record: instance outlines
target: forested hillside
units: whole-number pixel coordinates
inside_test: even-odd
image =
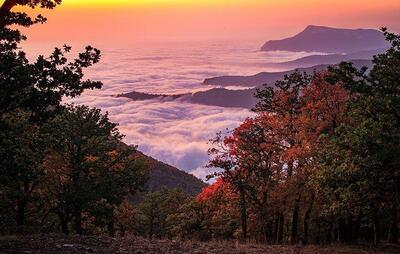
[[[147,191],[153,192],[158,191],[162,189],[180,189],[184,191],[187,195],[195,196],[199,194],[206,185],[207,184],[194,176],[187,173],[167,164],[147,156],[142,153],[138,152],[138,157],[142,159],[148,166],[149,170],[149,178],[147,184]]]

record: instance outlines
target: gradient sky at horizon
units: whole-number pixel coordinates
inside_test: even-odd
[[[228,40],[258,40],[262,42],[269,39],[281,38],[295,34],[309,24],[349,28],[379,28],[386,25],[391,31],[400,32],[400,0],[386,0],[382,1],[370,0],[227,0],[64,0],[63,4],[52,11],[37,9],[29,12],[34,13],[44,13],[48,20],[47,24],[35,27],[27,31],[30,41],[37,42],[47,41],[52,42],[114,43],[119,44],[150,41],[199,40],[215,41]]]

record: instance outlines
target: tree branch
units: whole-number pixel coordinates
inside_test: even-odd
[[[3,4],[0,8],[0,28],[4,28],[7,24],[6,23],[6,19],[9,14],[10,13],[12,8],[13,8],[17,5],[26,5],[31,1],[29,0],[5,0]]]

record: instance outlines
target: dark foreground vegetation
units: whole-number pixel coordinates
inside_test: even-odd
[[[33,236],[29,237],[10,237],[0,239],[0,253],[11,254],[27,253],[58,254],[90,254],[92,253],[105,254],[113,253],[118,254],[130,253],[135,254],[184,254],[188,253],[192,254],[196,253],[201,254],[327,254],[396,254],[400,252],[400,247],[393,245],[331,245],[322,246],[310,245],[309,246],[281,245],[241,244],[240,243],[231,241],[225,241],[217,242],[213,241],[207,242],[185,241],[161,240],[150,240],[145,238],[137,237],[115,238],[92,236],[68,237],[68,238],[57,236]]]
[[[123,144],[116,124],[110,122],[107,115],[85,106],[63,105],[61,99],[79,96],[84,90],[101,88],[102,83],[83,79],[83,70],[100,60],[100,51],[89,46],[72,62],[65,58],[71,47],[56,48],[48,57],[40,56],[33,62],[28,61],[18,44],[26,38],[12,25],[28,26],[45,21],[43,17],[31,18],[24,13],[9,12],[15,4],[53,8],[62,1],[45,0],[19,1],[5,1],[0,14],[0,235],[19,235],[0,239],[0,251],[15,253],[257,253],[374,253],[399,253],[395,246],[399,241],[400,169],[400,36],[382,30],[392,47],[385,53],[374,57],[372,68],[358,70],[348,63],[311,75],[296,72],[277,82],[274,88],[259,89],[257,96],[261,102],[255,107],[256,116],[248,119],[231,133],[221,134],[211,141],[210,166],[221,170],[209,177],[215,177],[215,183],[204,189],[198,196],[193,197],[178,189],[163,189],[137,197],[145,189],[148,177],[148,165],[138,157],[135,148]],[[295,247],[310,244],[339,244],[375,243],[376,247],[366,246]],[[262,244],[241,246],[228,242],[234,239]],[[70,235],[70,238],[52,237],[52,233]],[[132,235],[145,237],[149,240],[137,237],[123,237]],[[36,233],[44,237],[29,237]],[[121,239],[106,238],[106,234]],[[393,245],[377,245],[388,242]]]

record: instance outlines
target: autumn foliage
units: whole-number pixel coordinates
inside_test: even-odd
[[[398,228],[399,200],[392,196],[399,191],[399,161],[393,154],[399,151],[399,142],[385,138],[398,136],[398,94],[398,67],[394,67],[399,60],[399,36],[384,32],[393,47],[385,54],[375,57],[373,70],[358,70],[346,63],[311,76],[297,72],[276,83],[274,88],[266,87],[258,91],[257,96],[260,100],[255,109],[256,116],[245,120],[238,128],[225,135],[220,133],[212,142],[210,167],[223,169],[211,176],[218,179],[213,185],[205,189],[198,199],[202,203],[212,205],[212,199],[227,200],[236,206],[231,207],[239,214],[237,223],[241,238],[249,238],[268,243],[333,242],[378,241],[387,239],[396,244],[399,237]],[[229,186],[232,192],[223,192],[224,185]],[[381,223],[388,225],[385,230]],[[385,124],[390,129],[382,129]]]

